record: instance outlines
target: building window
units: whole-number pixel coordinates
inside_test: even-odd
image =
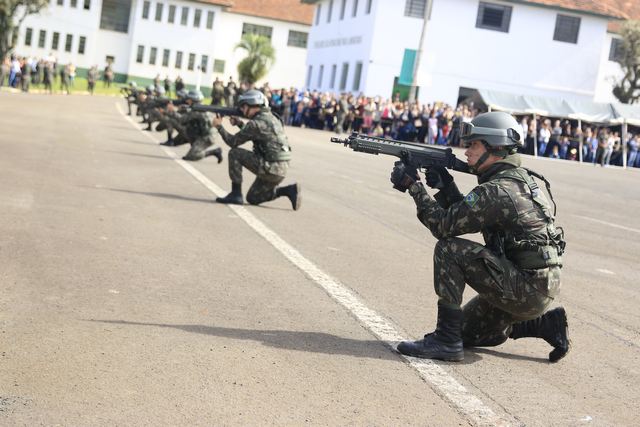
[[[342,73],[340,83],[340,90],[345,90],[347,85],[347,81],[349,68],[349,64],[345,62],[342,66]]]
[[[623,49],[623,40],[619,38],[612,38],[610,49],[609,57],[609,61],[622,62],[624,54]]]
[[[353,91],[359,91],[360,89],[361,78],[362,70],[363,65],[362,62],[357,62],[355,68],[354,78],[353,83]]]
[[[144,1],[143,4],[142,15],[142,19],[148,19],[149,17],[150,5],[150,1]]]
[[[315,24],[316,26],[319,25],[320,18],[321,14],[321,4],[318,4],[316,10],[316,15]]]
[[[163,67],[167,67],[169,66],[170,54],[170,50],[168,49],[164,49],[163,52],[162,65]]]
[[[61,6],[65,5],[64,4],[63,0],[57,0],[57,5]]]
[[[478,28],[505,32],[509,33],[510,18],[512,10],[512,6],[506,6],[484,2],[480,2],[476,24],[477,29]]]
[[[342,20],[344,19],[346,7],[346,1],[348,0],[341,0],[340,18],[338,19]]]
[[[85,53],[86,43],[86,37],[84,36],[80,36],[79,41],[78,52],[79,54],[83,54]]]
[[[328,10],[327,15],[327,22],[328,24],[331,20],[332,13],[333,7],[333,0],[329,0]]]
[[[162,3],[158,3],[156,4],[155,19],[156,21],[160,22],[162,21],[163,9],[164,4]]]
[[[174,23],[175,21],[176,6],[174,5],[169,5],[169,9],[168,20],[169,23]]]
[[[218,59],[214,59],[213,70],[214,73],[224,73],[225,69],[225,61],[223,60]]]
[[[90,6],[91,2],[90,0],[84,0],[83,5],[83,9],[86,10],[90,10]],[[127,14],[128,16],[128,11]]]
[[[77,0],[70,0],[70,7],[77,8]]]
[[[136,61],[137,63],[141,63],[143,62],[144,52],[144,46],[140,45],[138,45],[137,50]]]
[[[307,47],[308,33],[304,32],[300,32],[291,30],[289,32],[287,45],[289,46],[305,48]]]
[[[72,34],[68,34],[66,35],[65,46],[65,51],[67,52],[71,52],[72,48],[73,35]]]
[[[194,18],[194,27],[199,28],[200,26],[202,11],[201,9],[195,9]]]
[[[246,23],[243,23],[242,35],[249,34],[255,34],[264,36],[271,40],[273,28],[268,26],[264,26]]]
[[[52,50],[57,50],[58,48],[59,42],[59,38],[60,34],[58,32],[54,32],[53,34],[52,41]]]
[[[558,41],[566,42],[575,44],[577,43],[581,19],[578,17],[569,16],[558,14],[557,16],[556,23],[553,40]]]
[[[356,17],[358,8],[358,0],[353,0],[352,17]]]
[[[320,65],[319,73],[317,83],[317,87],[320,88],[322,87],[322,83],[324,70],[324,65]]]
[[[408,17],[420,18],[424,18],[426,4],[426,0],[407,0],[405,4],[405,10],[404,15]],[[369,6],[369,10],[371,6],[369,3],[368,8]]]
[[[155,47],[151,47],[150,49],[149,64],[151,65],[155,65],[156,63],[157,52],[157,48]]]
[[[192,53],[190,53],[188,59],[188,70],[193,71],[195,66],[195,59],[196,55]]]
[[[130,16],[131,4],[130,0],[102,0],[101,18],[100,25],[100,29],[109,30],[119,32],[127,33],[128,31],[129,20]]]
[[[307,89],[311,87],[310,86],[312,75],[312,65],[309,65],[308,68],[306,80],[306,87]]]
[[[38,46],[39,48],[43,48],[45,47],[46,35],[46,30],[40,30],[39,33]]]
[[[372,4],[373,0],[367,0],[366,13],[366,14],[370,14],[372,6]]]
[[[181,51],[177,51],[176,54],[175,68],[180,69],[182,65],[181,63],[182,61],[182,57],[183,53]]]
[[[206,28],[208,29],[212,29],[213,27],[214,16],[214,12],[212,11],[208,11],[207,14],[207,19]]]
[[[201,60],[200,68],[202,72],[206,72],[208,67],[208,56],[206,55],[202,55]]]
[[[186,26],[188,21],[189,9],[188,7],[182,7],[181,16],[181,25],[182,25]]]
[[[25,44],[27,46],[31,46],[32,42],[33,29],[31,28],[26,28],[24,45]]]
[[[338,65],[334,64],[332,66],[330,82],[330,88],[333,89],[335,88],[335,83],[337,71],[337,66]]]

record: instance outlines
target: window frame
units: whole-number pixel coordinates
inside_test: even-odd
[[[215,59],[214,57],[213,68],[213,72],[215,73],[222,74],[225,72],[226,62],[225,60],[219,59]]]
[[[25,34],[24,45],[27,46],[31,47],[32,43],[33,35],[33,28],[29,27],[28,26],[25,30]]]
[[[358,0],[351,0],[353,1],[352,12],[352,17],[356,17],[358,12],[359,4]]]
[[[151,2],[149,0],[145,0],[143,1],[142,10],[142,19],[148,20],[149,19],[150,9]]]
[[[182,67],[182,63],[183,51],[176,51],[176,55],[174,64],[176,69],[181,69]]]
[[[83,3],[83,9],[86,10],[90,10],[91,0],[84,0]]]
[[[273,27],[244,22],[242,28],[242,37],[246,34],[254,34],[261,35],[267,37],[271,42],[273,33]],[[268,29],[268,35],[263,33],[260,29]]]
[[[86,36],[79,36],[78,53],[84,55],[86,50]]]
[[[170,61],[170,49],[163,49],[163,55],[161,65],[163,67],[169,67]]]
[[[176,5],[170,4],[169,6],[168,17],[168,21],[166,22],[173,24],[175,23],[176,7]]]
[[[57,51],[59,46],[60,37],[60,33],[58,32],[53,32],[52,39],[51,49]]]
[[[202,56],[201,54],[200,69],[203,73],[207,71],[208,66],[208,62],[209,56],[203,54]]]
[[[193,24],[195,28],[200,28],[202,15],[202,9],[197,9],[196,7],[194,14],[194,19]]]
[[[144,58],[144,53],[145,49],[144,45],[139,45],[137,46],[136,55],[136,63],[141,64],[143,64]]]
[[[623,59],[624,55],[623,48],[624,43],[622,38],[612,37],[610,47],[608,61],[620,63]]]
[[[73,34],[66,34],[65,42],[65,46],[64,51],[69,53],[72,52],[73,48]]]
[[[158,22],[162,22],[162,18],[164,9],[164,4],[160,2],[157,2],[156,4],[155,17],[155,21]]]
[[[292,30],[290,29],[288,34],[287,45],[289,47],[307,48],[308,44],[308,37],[309,33],[300,31]]]
[[[149,54],[149,59],[148,64],[150,65],[154,65],[155,67],[157,60],[157,51],[158,51],[157,47],[150,47]]]
[[[553,40],[566,43],[577,44],[578,42],[581,24],[581,18],[575,16],[562,14],[558,13],[556,16],[556,21],[554,29]],[[575,29],[575,33],[569,33],[573,31]]]
[[[342,69],[340,79],[340,83],[339,90],[341,91],[345,91],[347,86],[349,71],[349,63],[347,62],[343,62],[342,65]]]
[[[215,12],[213,11],[207,11],[207,16],[206,29],[210,29],[209,30],[213,29],[214,22],[215,16]]]
[[[189,11],[189,7],[187,6],[182,6],[181,8],[181,12],[180,25],[187,26],[188,24]]]
[[[476,22],[476,28],[501,32],[509,33],[511,17],[514,7],[485,1],[480,1],[479,3]],[[503,14],[502,17],[500,27],[487,24],[484,19],[485,17],[485,10],[492,8],[495,10],[500,9]]]
[[[196,54],[194,53],[189,53],[188,57],[187,66],[187,70],[189,71],[193,71],[195,70]]]
[[[40,48],[44,49],[46,45],[46,37],[47,31],[43,29],[40,29],[38,35],[38,48]]]

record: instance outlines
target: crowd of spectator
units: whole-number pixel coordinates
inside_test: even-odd
[[[29,56],[19,56],[14,54],[9,57],[4,58],[0,64],[0,87],[6,85],[10,87],[19,89],[28,93],[32,85],[43,85],[45,92],[53,93],[55,87],[59,87],[62,92],[70,93],[70,89],[74,87],[76,76],[76,67],[73,63],[59,64],[57,58],[52,55],[42,58],[37,58]],[[92,93],[100,74],[96,65],[87,71],[87,90]],[[111,65],[107,64],[102,74],[104,84],[107,88],[113,83],[114,75]]]
[[[443,103],[423,104],[416,102],[401,101],[398,93],[391,99],[348,94],[337,95],[312,91],[299,91],[293,88],[273,90],[267,84],[261,88],[269,100],[271,108],[279,114],[287,125],[337,132],[356,132],[404,141],[457,147],[461,144],[458,132],[461,121],[469,121],[478,114],[482,112],[471,103],[462,102],[456,107]],[[558,159],[589,162],[603,166],[623,166],[623,143],[627,150],[627,167],[640,167],[640,158],[638,151],[640,144],[640,129],[633,129],[636,133],[628,132],[626,141],[622,141],[619,128],[586,123],[579,125],[576,120],[546,118],[538,116],[535,121],[531,115],[517,116],[521,124],[524,143],[522,153]]]

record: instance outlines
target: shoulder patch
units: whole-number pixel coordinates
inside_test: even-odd
[[[479,200],[479,196],[475,193],[474,192],[470,192],[464,199],[465,203],[470,207],[472,208],[477,202]]]

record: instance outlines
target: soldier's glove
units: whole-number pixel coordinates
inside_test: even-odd
[[[402,161],[397,161],[394,163],[394,167],[391,173],[390,180],[393,184],[393,188],[399,191],[404,192],[414,183],[420,179],[418,175],[417,170],[415,167],[405,165]]]
[[[232,116],[231,116],[229,120],[230,120],[230,124],[233,126],[236,126],[241,127],[243,123],[241,120],[236,117]]]
[[[442,166],[434,166],[429,168],[425,174],[425,179],[426,183],[430,188],[439,189],[443,189],[453,182],[453,178],[446,168]]]

